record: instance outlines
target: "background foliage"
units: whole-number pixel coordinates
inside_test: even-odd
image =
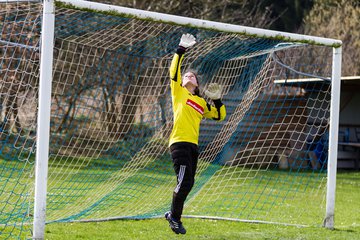
[[[360,0],[318,0],[308,15],[304,18],[304,33],[319,36],[341,39],[343,42],[343,53],[342,74],[343,76],[360,75]]]
[[[160,0],[156,1],[146,0],[97,0],[100,2],[146,10],[183,16],[236,24],[240,25],[270,29],[318,36],[339,39],[343,41],[343,65],[342,76],[360,75],[360,0],[285,0],[281,1],[263,0],[220,0],[216,1],[212,0],[185,0],[181,1],[169,0]]]

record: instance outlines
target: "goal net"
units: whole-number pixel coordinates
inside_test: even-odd
[[[195,185],[187,199],[183,215],[239,220],[319,226],[322,222],[325,212],[331,93],[332,48],[278,38],[266,38],[205,28],[199,28],[163,21],[154,21],[117,13],[81,9],[58,3],[55,13],[55,33],[51,109],[46,222],[92,221],[125,218],[138,219],[160,217],[169,209],[176,180],[168,148],[168,141],[173,121],[169,81],[169,66],[182,34],[191,32],[196,38],[198,43],[185,54],[183,69],[192,68],[199,72],[201,95],[210,83],[219,83],[224,87],[222,100],[227,110],[227,118],[222,122],[203,120],[201,124],[199,144],[200,153]],[[0,146],[0,226],[3,236],[31,235],[31,223],[33,219],[36,133],[39,81],[40,43],[42,3],[0,1],[0,111],[1,115]]]

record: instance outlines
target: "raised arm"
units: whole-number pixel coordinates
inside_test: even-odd
[[[170,70],[171,85],[173,85],[175,81],[179,87],[181,84],[181,66],[184,56],[184,54],[188,48],[192,47],[196,42],[195,37],[188,33],[182,35],[178,48],[173,58],[171,63]]]
[[[216,107],[214,107],[209,104],[207,104],[207,108],[204,113],[204,117],[206,118],[210,118],[217,121],[221,121],[225,119],[226,115],[226,109],[221,100],[221,98],[222,86],[216,83],[211,83],[208,88],[205,92],[205,95],[212,99],[215,106]]]

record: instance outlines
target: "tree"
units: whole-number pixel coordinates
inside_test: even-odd
[[[269,28],[280,31],[293,32],[297,32],[302,23],[304,17],[309,11],[312,8],[314,0],[287,0],[279,1],[267,0],[263,0],[263,7],[270,8],[271,12],[271,17],[274,21]]]
[[[1,31],[0,36],[1,41],[0,54],[1,63],[0,66],[0,116],[3,111],[4,117],[0,121],[0,129],[15,130],[19,132],[24,122],[31,121],[31,117],[26,116],[21,118],[26,103],[36,91],[38,78],[34,73],[38,71],[39,65],[39,53],[35,50],[40,40],[40,22],[35,9],[40,7],[32,6],[35,10],[29,14],[27,11],[30,5],[26,3],[16,3],[6,5],[5,9],[1,9],[0,20]],[[26,16],[22,21],[18,20],[19,16]],[[13,12],[17,12],[18,16],[12,15]]]
[[[339,39],[343,41],[343,52],[342,75],[346,76],[351,75],[359,75],[360,73],[360,17],[360,1],[356,0],[317,0],[315,3],[313,8],[305,18],[304,23],[304,33],[306,34]]]
[[[150,0],[110,0],[106,1],[100,0],[96,0],[99,2],[104,2],[111,4],[145,10],[195,18],[230,23],[247,26],[267,28],[272,24],[275,18],[270,17],[271,13],[271,8],[263,7],[265,0],[220,0],[216,1],[212,0],[185,0],[181,1],[167,0],[160,0],[156,1]]]

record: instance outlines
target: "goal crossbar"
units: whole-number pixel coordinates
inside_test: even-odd
[[[88,9],[99,11],[105,11],[114,12],[120,14],[130,15],[140,19],[147,20],[160,21],[166,23],[175,23],[183,26],[201,28],[211,30],[217,30],[232,33],[243,34],[249,36],[264,38],[270,38],[285,41],[309,43],[316,45],[322,45],[334,47],[339,47],[343,44],[341,40],[298,34],[270,30],[257,28],[211,21],[192,18],[148,11],[118,6],[104,4],[102,3],[92,2],[81,0],[61,0],[59,1],[79,8]]]

